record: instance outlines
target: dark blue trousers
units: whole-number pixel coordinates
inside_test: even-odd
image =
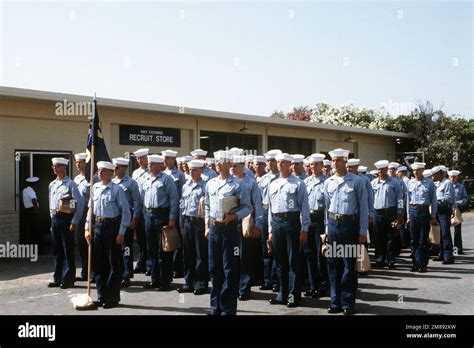
[[[98,300],[108,303],[120,302],[120,289],[122,276],[121,246],[116,243],[116,238],[118,234],[120,226],[120,217],[112,221],[102,223],[96,222],[94,228],[93,246],[95,278],[98,296]]]
[[[327,260],[330,285],[330,308],[339,308],[351,310],[355,307],[356,294],[358,285],[357,274],[355,270],[356,257],[344,257],[353,255],[343,255],[343,258],[336,255],[328,255]],[[356,245],[359,234],[359,221],[336,221],[332,219],[328,219],[328,242],[331,247],[334,242],[338,245]]]
[[[325,234],[324,217],[324,211],[318,212],[320,213],[311,214],[311,224],[309,228],[307,243],[303,245],[306,262],[306,266],[310,288],[313,291],[317,290],[326,293],[328,284],[327,261],[325,257],[321,253],[321,245],[322,247],[321,234]]]
[[[158,282],[161,286],[166,287],[171,283],[173,275],[172,274],[172,256],[173,252],[165,252],[162,248],[162,230],[163,226],[167,225],[169,220],[169,208],[159,209],[158,213],[145,210],[144,215],[145,219],[146,237],[148,256],[151,261],[151,282]]]
[[[276,299],[279,301],[284,301],[298,303],[301,297],[301,292],[300,287],[301,283],[300,274],[300,249],[299,238],[301,225],[300,222],[299,213],[295,213],[287,217],[280,217],[273,214],[271,223],[272,229],[272,241],[274,257],[278,264],[279,291]]]
[[[397,217],[397,213],[396,206],[387,210],[374,210],[373,224],[374,228],[375,246],[375,262],[388,265],[395,264],[395,240],[397,231],[393,228],[391,224]]]
[[[145,218],[144,213],[139,216],[137,223],[136,237],[139,249],[138,257],[137,261],[136,268],[142,272],[148,271],[151,272],[151,261],[148,256],[148,252],[146,236]]]
[[[463,224],[459,224],[454,227],[454,245],[457,249],[458,254],[463,252],[462,237],[462,229],[461,225]]]
[[[209,229],[209,270],[212,287],[210,300],[211,310],[213,315],[236,315],[239,286],[239,269],[240,241],[241,235],[238,229],[236,220],[235,220],[226,225],[211,225]]]
[[[51,224],[51,235],[52,251],[54,263],[54,273],[53,278],[55,283],[65,284],[69,286],[73,285],[75,281],[75,272],[76,270],[75,265],[74,248],[75,232],[68,231],[70,226],[73,214],[57,214],[52,217]]]
[[[239,294],[244,295],[250,293],[252,285],[256,282],[257,276],[258,263],[261,262],[260,245],[260,239],[252,238],[245,238],[242,236],[240,240],[240,271]],[[240,233],[242,233],[242,226],[241,221],[239,221],[238,228]]]
[[[410,247],[410,239],[411,241],[410,235],[410,231],[409,227],[405,228],[405,223],[403,223],[399,230],[400,236],[401,237],[402,249],[406,249]],[[407,218],[406,207],[403,210],[403,216],[405,222]]]
[[[133,231],[128,227],[124,236],[124,242],[121,246],[122,258],[123,271],[122,275],[122,279],[129,279],[134,277],[133,268]]]
[[[276,263],[274,259],[272,254],[270,254],[267,246],[268,234],[269,236],[268,229],[268,212],[264,215],[261,237],[261,244],[263,259],[263,286],[269,286],[278,287],[278,280]]]
[[[410,227],[411,241],[411,250],[412,262],[413,266],[418,267],[425,267],[428,265],[429,257],[429,251],[428,238],[430,227],[430,220],[431,218],[429,210],[426,208],[415,209],[410,207],[409,210]]]
[[[209,280],[208,264],[208,246],[207,240],[204,235],[205,233],[204,219],[193,220],[193,221],[185,218],[184,223],[183,249],[184,265],[184,277],[186,283],[184,287],[196,290],[199,289],[207,289]]]
[[[88,244],[85,238],[85,224],[88,210],[86,206],[82,217],[77,227],[76,232],[76,236],[79,253],[81,266],[81,277],[87,279],[88,267]],[[94,277],[92,269],[91,279],[95,278]]]
[[[179,248],[173,252],[173,272],[178,276],[182,276],[184,273],[184,266],[183,264],[184,252],[182,247]],[[180,230],[179,219],[176,219],[176,228],[178,231]],[[183,242],[181,234],[179,235],[181,242],[182,246]]]
[[[448,208],[442,207],[438,208],[437,218],[440,228],[440,251],[439,256],[443,261],[450,262],[454,261],[453,250],[453,245],[450,228],[451,228],[451,210],[449,206]]]

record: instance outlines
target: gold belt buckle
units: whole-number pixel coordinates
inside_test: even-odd
[[[340,214],[336,213],[335,216],[336,220],[341,220],[342,218],[342,214]]]

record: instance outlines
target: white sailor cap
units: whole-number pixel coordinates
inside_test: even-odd
[[[189,169],[201,168],[204,167],[205,163],[205,161],[203,160],[192,160],[188,162],[188,165]]]
[[[294,163],[303,163],[303,161],[305,158],[305,156],[301,154],[294,154],[290,156],[294,159],[291,161]]]
[[[180,157],[182,162],[187,163],[191,161],[192,159],[193,161],[193,157],[191,156],[188,155]]]
[[[106,161],[101,161],[97,162],[97,168],[100,169],[104,169],[113,170],[115,169],[115,165],[113,163]]]
[[[359,173],[366,173],[368,169],[366,166],[359,166],[357,170]]]
[[[221,150],[219,151],[214,152],[214,158],[218,161],[231,162],[233,158],[234,154],[228,151]]]
[[[148,155],[148,161],[152,163],[164,163],[164,159],[165,160],[163,156],[155,154],[151,155]]]
[[[323,160],[323,165],[326,166],[332,166],[332,161],[330,160],[325,160],[327,159]]]
[[[262,163],[266,163],[266,160],[264,156],[254,156],[253,161],[254,164]]]
[[[117,166],[118,165],[128,166],[129,164],[129,159],[124,158],[120,157],[112,159],[113,164]]]
[[[443,170],[442,166],[434,166],[436,167],[431,168],[431,173],[434,174],[438,172]]]
[[[432,171],[428,169],[427,169],[423,171],[423,174],[422,172],[423,177],[427,178],[432,176]]]
[[[76,161],[86,160],[86,155],[87,157],[86,153],[78,153],[74,155]]]
[[[26,182],[30,183],[34,183],[39,181],[39,178],[37,177],[30,177],[26,179]]]
[[[318,162],[325,162],[325,155],[323,154],[318,153],[314,153],[307,158],[309,162],[309,163]],[[331,161],[327,160],[330,163],[327,165],[331,165]]]
[[[148,148],[145,148],[137,150],[134,152],[133,153],[136,157],[140,157],[145,156],[149,154],[149,150]]]
[[[413,170],[420,169],[424,169],[426,165],[426,163],[420,162],[414,162],[411,166],[411,167]]]
[[[214,158],[206,158],[206,162],[209,164],[214,164],[216,163],[216,159]]]
[[[347,158],[349,154],[349,152],[350,151],[339,148],[337,149],[335,149],[329,152],[329,154],[331,157],[332,158],[340,157]]]
[[[193,156],[205,156],[207,155],[207,151],[200,149],[196,149],[189,153]]]
[[[387,168],[389,164],[389,161],[387,160],[380,160],[376,162],[375,161],[374,166],[378,169]]]
[[[243,149],[235,147],[232,148],[227,151],[231,153],[234,155],[242,155],[244,151]]]
[[[252,161],[253,161],[254,155],[246,155],[245,158],[245,162]]]
[[[440,165],[441,169],[445,172],[448,172],[449,170],[450,169],[443,165]]]
[[[378,171],[376,170],[372,170],[371,169],[370,174],[374,175],[374,176],[378,174]]]
[[[293,162],[293,157],[290,155],[286,153],[282,153],[275,156],[275,160],[280,161],[288,161]]]
[[[360,159],[359,159],[351,158],[353,159],[348,159],[347,164],[347,166],[359,166],[360,162]]]
[[[391,162],[388,164],[388,168],[391,169],[397,169],[400,165],[399,163],[395,162]]]
[[[68,165],[69,161],[69,160],[65,158],[61,158],[55,157],[56,158],[52,158],[52,164],[55,165]]]
[[[407,171],[407,167],[405,166],[400,166],[399,168],[398,166],[397,173],[400,172]]]
[[[307,158],[303,159],[303,163],[305,166],[310,165],[311,162],[310,161],[308,156]]]
[[[236,163],[245,163],[245,156],[241,155],[234,155],[232,158],[232,163],[238,164]]]
[[[461,172],[457,170],[450,170],[452,171],[448,171],[448,175],[451,176],[459,176],[459,175]]]
[[[170,149],[162,151],[162,156],[165,157],[176,157],[177,153],[178,152]]]
[[[264,155],[267,160],[271,159],[275,159],[276,156],[283,153],[282,152],[282,151],[278,149],[273,149],[264,154]]]

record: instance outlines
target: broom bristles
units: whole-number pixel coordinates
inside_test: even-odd
[[[93,301],[91,297],[86,294],[79,294],[72,296],[70,300],[74,307],[74,308],[83,307],[93,303]]]

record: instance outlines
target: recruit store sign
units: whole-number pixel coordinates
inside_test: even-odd
[[[142,126],[128,125],[119,125],[119,131],[120,145],[140,145],[151,146],[174,147],[180,147],[180,129]]]

